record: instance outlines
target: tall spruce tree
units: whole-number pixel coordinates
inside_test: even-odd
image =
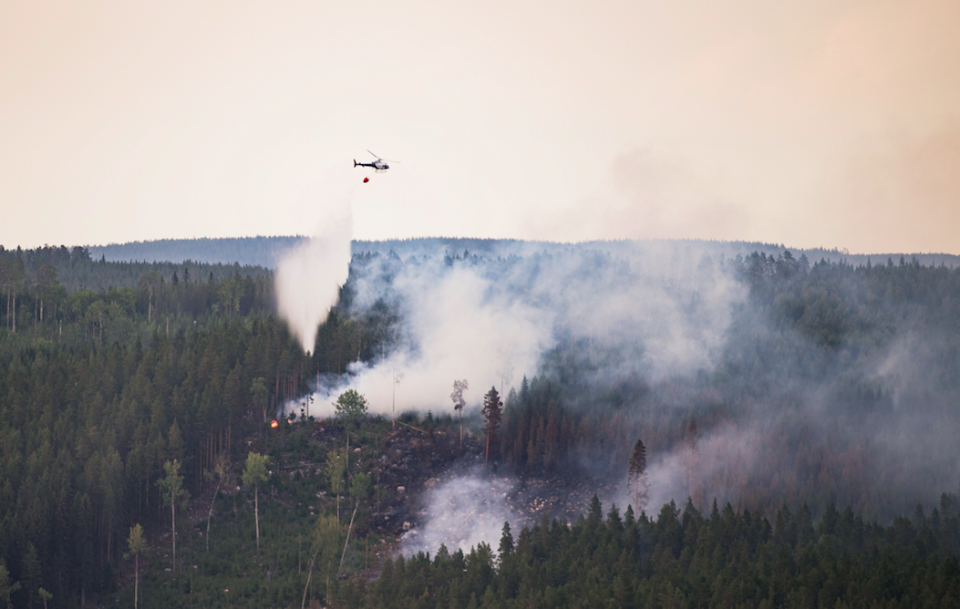
[[[635,445],[629,461],[628,480],[633,492],[635,510],[638,514],[643,511],[647,505],[649,493],[649,484],[647,472],[647,466],[646,449],[641,439],[638,439]]]
[[[502,417],[502,403],[495,387],[491,387],[491,390],[485,394],[483,404],[482,413],[486,421],[485,430],[486,439],[485,456],[485,463],[488,463],[492,445],[495,449],[497,445],[498,432]]]

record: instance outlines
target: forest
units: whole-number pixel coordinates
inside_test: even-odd
[[[406,256],[374,251],[356,253],[339,303],[319,330],[314,350],[305,355],[277,315],[272,275],[266,268],[217,263],[110,262],[81,247],[47,247],[34,250],[0,250],[0,597],[14,606],[295,606],[664,606],[950,606],[958,598],[957,412],[960,384],[960,270],[902,258],[857,265],[754,251],[735,256],[685,255],[646,263],[590,249],[507,256],[450,251]],[[400,280],[414,271],[439,282],[450,273],[471,272],[519,299],[559,267],[584,292],[629,302],[630,315],[585,328],[577,326],[581,301],[536,289],[538,312],[552,311],[549,341],[531,374],[507,384],[501,425],[487,444],[478,407],[467,413],[468,440],[462,452],[451,443],[458,424],[450,399],[427,401],[395,423],[374,400],[368,417],[310,418],[311,399],[318,388],[346,388],[360,368],[389,360],[392,354],[430,351],[410,327],[418,312]],[[502,476],[625,480],[632,449],[640,437],[649,453],[650,504],[631,507],[627,493],[583,506],[584,517],[571,524],[547,519],[502,536],[497,553],[489,545],[399,558],[396,553],[404,486],[471,455]],[[717,309],[725,312],[722,334],[673,356],[670,342],[648,332],[681,315],[685,331],[709,336]],[[632,316],[643,309],[653,311],[652,322]],[[645,285],[644,300],[633,299],[635,285]],[[270,427],[284,406],[287,423]],[[260,477],[255,455],[267,457]],[[436,381],[448,393],[453,377]],[[138,524],[147,546],[134,542]]]

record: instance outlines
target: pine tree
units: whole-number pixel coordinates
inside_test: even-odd
[[[249,452],[244,471],[242,475],[242,481],[245,486],[253,485],[255,490],[255,513],[257,552],[259,556],[259,521],[258,498],[258,486],[267,480],[267,463],[270,457],[257,453]]]
[[[164,505],[170,505],[171,511],[172,553],[172,570],[176,574],[176,514],[177,508],[180,503],[186,504],[189,499],[189,493],[183,487],[184,477],[180,475],[180,462],[175,459],[171,461],[166,461],[163,467],[167,477],[158,480]]]
[[[133,556],[135,560],[135,609],[137,609],[138,605],[139,573],[139,556],[146,550],[146,543],[143,537],[143,528],[138,522],[135,526],[130,528],[128,540],[129,555]]]

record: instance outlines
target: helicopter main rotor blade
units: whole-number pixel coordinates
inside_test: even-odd
[[[378,160],[380,161],[384,161],[394,163],[401,163],[401,162],[397,160],[385,159],[381,157],[380,157],[368,149],[367,151]]]

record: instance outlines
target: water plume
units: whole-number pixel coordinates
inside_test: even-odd
[[[279,314],[288,324],[292,333],[297,337],[306,352],[312,351],[318,328],[326,319],[330,310],[338,301],[340,288],[347,281],[351,256],[352,221],[351,204],[349,195],[342,204],[327,210],[314,236],[288,253],[277,266],[275,280]]]

